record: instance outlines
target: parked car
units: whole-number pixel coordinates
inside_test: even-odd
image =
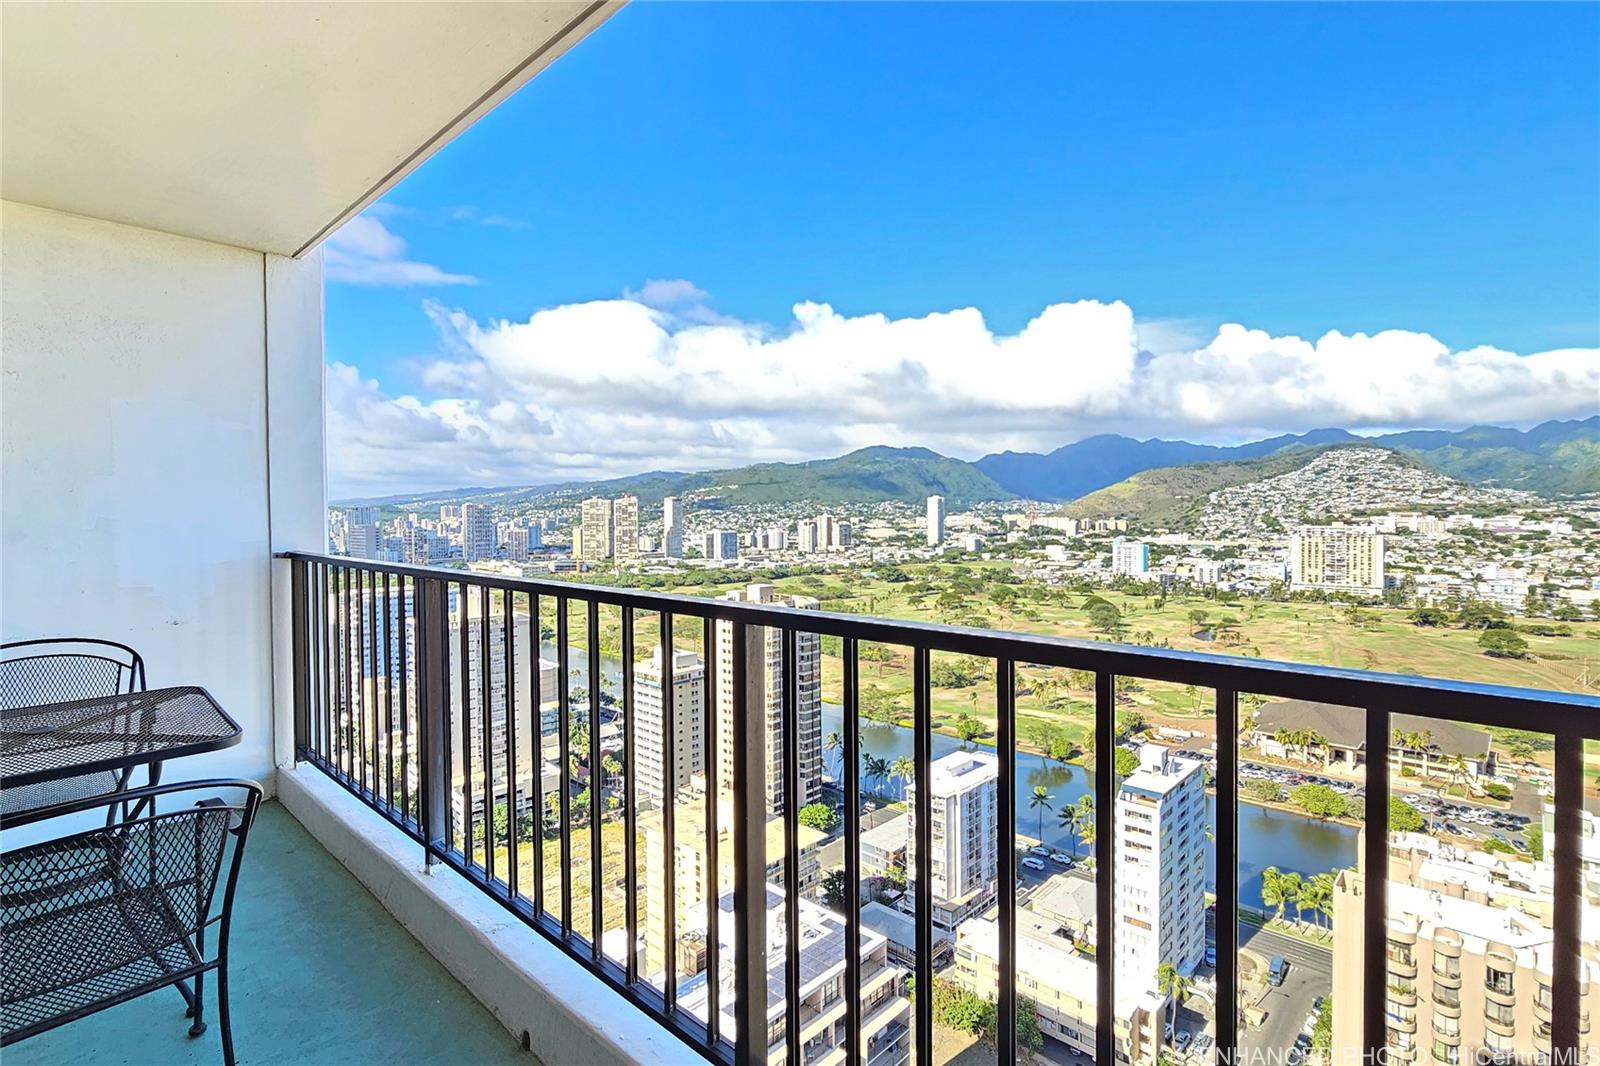
[[[1041,845],[1034,845],[1029,850],[1030,854],[1036,856],[1045,857],[1049,856],[1051,848]]]
[[[1024,867],[1038,871],[1042,871],[1046,868],[1044,861],[1031,855],[1021,860]]]
[[[1281,955],[1275,955],[1270,962],[1267,978],[1269,985],[1277,987],[1282,985],[1287,974],[1288,964]]]
[[[1174,1039],[1174,1046],[1177,1050],[1181,1051],[1188,1045],[1191,1035],[1187,1030],[1178,1030]]]
[[[1209,945],[1205,948],[1204,955],[1204,961],[1206,965],[1214,967],[1217,963],[1217,948],[1213,945]]]
[[[1050,861],[1059,865],[1070,867],[1073,862],[1073,857],[1064,852],[1058,851],[1052,851],[1048,857]]]

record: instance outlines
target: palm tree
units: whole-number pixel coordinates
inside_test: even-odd
[[[1059,826],[1068,832],[1072,855],[1076,856],[1078,852],[1079,814],[1076,805],[1065,805],[1057,812]]]
[[[1157,966],[1156,977],[1159,991],[1172,999],[1171,1025],[1172,1035],[1168,1038],[1169,1042],[1175,1037],[1178,1011],[1182,1001],[1189,993],[1190,979],[1178,971],[1171,962],[1164,961]]]
[[[1297,913],[1297,923],[1303,919],[1304,902],[1302,901],[1303,887],[1303,880],[1299,873],[1291,871],[1280,875],[1280,881],[1281,891],[1284,901],[1295,906]]]
[[[842,755],[841,751],[843,743],[841,733],[837,730],[833,730],[826,737],[824,743],[824,750],[834,754],[837,760],[836,764],[837,768],[835,775],[837,781],[842,775]]]
[[[1314,875],[1302,891],[1303,896],[1309,893],[1311,898],[1308,904],[1314,912],[1327,918],[1331,923],[1335,881],[1334,874],[1329,870]]]
[[[903,755],[896,758],[888,769],[891,776],[900,780],[903,794],[915,775],[915,763],[911,757]]]
[[[869,781],[875,778],[882,784],[889,774],[889,765],[887,760],[874,755],[869,752],[862,752],[863,777]]]
[[[1038,838],[1041,844],[1043,843],[1042,826],[1044,811],[1053,809],[1051,798],[1045,786],[1035,785],[1029,800],[1029,809],[1038,809]]]
[[[1288,901],[1283,891],[1283,874],[1274,866],[1269,866],[1262,871],[1262,882],[1261,895],[1263,903],[1276,908],[1277,918],[1282,919],[1284,906]]]

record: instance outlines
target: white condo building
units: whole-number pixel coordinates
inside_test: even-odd
[[[1290,539],[1289,562],[1291,590],[1318,590],[1376,596],[1383,593],[1385,544],[1383,536],[1366,528],[1337,526],[1310,527],[1299,528]]]
[[[819,528],[815,521],[804,520],[797,524],[797,549],[803,553],[814,553],[818,550],[819,542]]]
[[[796,710],[798,729],[796,740],[801,793],[798,806],[820,799],[822,786],[822,757],[821,640],[818,634],[801,631],[796,634]],[[751,629],[751,634],[764,634],[765,651],[760,704],[766,710],[766,768],[768,809],[775,813],[785,811],[782,648],[782,632],[776,628]],[[731,790],[733,774],[733,692],[732,625],[720,619],[716,624],[717,666],[716,674],[718,787]],[[817,610],[821,604],[814,598],[775,596],[772,584],[757,584],[725,594],[724,599],[785,606],[801,610]]]
[[[638,792],[659,804],[667,793],[663,787],[670,781],[672,794],[687,786],[693,777],[704,769],[705,692],[703,660],[692,651],[674,650],[672,704],[674,759],[674,771],[669,777],[665,771],[665,718],[662,694],[662,649],[658,644],[646,659],[636,664],[634,689],[636,724],[634,732],[636,745],[635,768]]]
[[[927,498],[926,529],[927,544],[932,547],[942,544],[945,538],[945,498],[940,495],[932,495]]]
[[[1201,963],[1204,953],[1206,864],[1204,766],[1199,760],[1178,758],[1162,745],[1146,744],[1139,749],[1139,768],[1122,781],[1116,804],[1115,953],[1119,979],[1154,986],[1156,969],[1163,962],[1171,962],[1181,973],[1189,974]]]
[[[610,558],[613,554],[614,514],[612,500],[600,497],[592,497],[584,500],[581,506],[581,522],[575,536],[575,557],[583,561],[592,561]]]
[[[998,763],[995,755],[979,752],[954,752],[931,763],[929,781],[931,854],[930,859],[931,889],[934,899],[945,906],[935,908],[935,922],[939,922],[941,911],[949,912],[950,926],[972,911],[987,905],[996,888],[998,842],[1006,835],[1000,832],[997,809]],[[918,783],[913,780],[907,787],[908,820],[907,871],[913,878],[918,868],[915,852]]]
[[[663,524],[662,547],[666,558],[683,558],[684,511],[680,499],[674,496],[664,497],[662,506]]]
[[[495,558],[496,552],[496,528],[492,513],[486,505],[466,503],[461,508],[463,558],[468,562]]]
[[[619,564],[637,561],[639,553],[638,498],[632,495],[623,495],[612,502],[613,555]]]
[[[1124,537],[1117,537],[1112,540],[1111,556],[1112,570],[1114,574],[1130,576],[1143,576],[1149,572],[1149,546],[1142,541]]]

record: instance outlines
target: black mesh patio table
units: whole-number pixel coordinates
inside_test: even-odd
[[[0,804],[10,809],[18,792],[29,792],[29,807],[71,801],[100,775],[112,774],[125,781],[127,771],[142,764],[149,767],[152,784],[158,779],[162,762],[237,745],[243,730],[202,687],[185,686],[35,706],[0,710]]]

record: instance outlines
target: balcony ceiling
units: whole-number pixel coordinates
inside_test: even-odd
[[[486,111],[527,81],[621,6],[614,2],[309,4],[252,3],[5,4],[0,19],[0,195],[5,199],[268,252],[295,256],[309,249]]]

